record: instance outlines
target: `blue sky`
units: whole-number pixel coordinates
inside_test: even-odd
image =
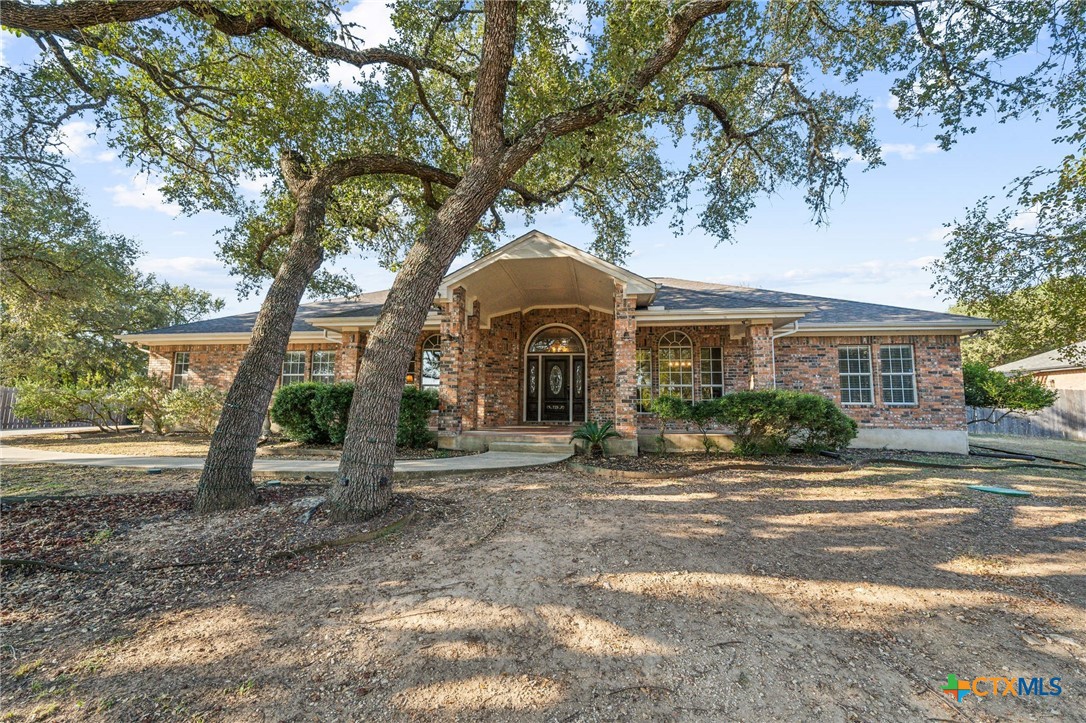
[[[668,276],[739,284],[941,311],[949,305],[931,286],[932,276],[926,267],[944,251],[942,224],[962,215],[975,201],[986,195],[1003,196],[1003,187],[1018,175],[1060,159],[1067,150],[1052,144],[1056,124],[1052,118],[998,124],[993,118],[977,119],[977,133],[963,137],[948,153],[933,144],[936,126],[904,125],[891,114],[890,78],[871,76],[859,88],[876,103],[877,135],[882,143],[885,166],[865,172],[858,163],[850,166],[848,194],[837,199],[826,226],[815,227],[798,189],[785,189],[777,196],[761,199],[750,221],[737,230],[734,243],[719,245],[697,229],[675,239],[665,217],[650,227],[632,229],[630,269],[647,276]],[[92,209],[108,231],[138,238],[146,252],[140,267],[173,283],[186,283],[210,291],[226,300],[225,314],[257,309],[263,294],[239,300],[227,270],[215,257],[217,230],[229,224],[229,219],[209,212],[187,217],[161,197],[153,177],[140,176],[115,158],[104,143],[86,136],[94,127],[89,117],[66,127],[71,165]],[[591,243],[592,231],[573,216],[557,212],[538,217],[532,226],[582,248]],[[365,292],[388,287],[393,277],[372,259],[358,256],[342,263]],[[380,3],[367,3],[348,13],[369,25],[366,40],[379,42],[388,24],[379,14]],[[16,62],[35,50],[27,41],[2,34],[5,58]],[[510,218],[508,240],[529,229]]]

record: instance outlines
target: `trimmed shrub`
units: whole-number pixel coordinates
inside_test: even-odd
[[[399,423],[397,433],[397,446],[419,448],[427,446],[433,442],[435,436],[429,429],[429,422],[431,411],[438,408],[438,393],[428,389],[419,389],[413,386],[405,386],[401,401]]]
[[[810,452],[837,450],[846,447],[857,435],[858,425],[830,400],[820,395],[799,393],[789,393],[794,395],[795,417],[799,440],[804,450]]]
[[[301,382],[280,387],[275,394],[271,409],[271,420],[282,428],[288,438],[306,444],[325,443],[329,441],[328,431],[316,421],[314,413],[314,402],[319,391],[328,385],[317,382]]]
[[[790,450],[792,437],[796,437],[805,450],[810,452],[843,448],[856,436],[858,426],[831,401],[819,395],[781,390],[760,390],[727,393],[717,401],[718,411],[716,420],[733,428],[736,440],[735,449],[737,454],[748,456],[786,453]]]
[[[214,387],[198,387],[194,388],[176,388],[167,395],[165,402],[166,419],[171,427],[182,427],[206,434],[212,434],[219,421],[226,393]]]
[[[313,421],[325,434],[329,442],[338,445],[343,443],[347,428],[351,403],[353,398],[354,384],[345,382],[332,384],[321,384],[317,390],[311,402],[311,408]]]
[[[719,399],[704,400],[696,402],[686,400],[674,395],[664,394],[653,400],[650,406],[650,411],[657,415],[662,422],[676,421],[689,422],[696,426],[701,434],[703,446],[707,454],[712,452],[719,447],[714,440],[708,436],[707,428],[719,414]],[[665,429],[661,428],[658,443],[658,451],[665,451],[666,439],[664,435]]]

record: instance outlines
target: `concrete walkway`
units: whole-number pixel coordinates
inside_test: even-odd
[[[0,430],[0,439],[18,438],[30,436],[36,436],[60,434],[96,434],[100,432],[99,428],[92,426],[70,426],[66,427],[56,427],[25,429],[16,429]],[[118,431],[133,431],[139,428],[136,424],[130,425],[121,425]]]
[[[417,478],[446,475],[482,474],[557,463],[570,457],[568,453],[545,454],[510,452],[487,452],[480,454],[444,458],[409,460],[396,460],[393,474],[397,478]],[[0,449],[0,465],[29,464],[54,464],[145,469],[203,469],[204,458],[184,457],[129,456],[85,453],[80,454],[3,445]],[[270,472],[326,474],[338,470],[338,459],[315,460],[256,458],[253,472]]]

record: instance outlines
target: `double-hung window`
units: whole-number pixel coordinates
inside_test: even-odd
[[[636,349],[636,378],[637,412],[648,412],[652,401],[652,355],[650,349]]]
[[[333,383],[335,379],[335,351],[313,351],[312,358],[311,377],[312,381],[326,383]]]
[[[692,345],[688,336],[682,332],[672,330],[661,337],[658,346],[659,374],[659,394],[669,394],[685,400],[693,400],[693,374]]]
[[[915,380],[915,367],[912,345],[893,345],[880,347],[880,365],[882,396],[883,403],[889,405],[915,405],[917,398]]]
[[[173,359],[172,380],[171,388],[177,389],[187,386],[189,377],[190,352],[186,351],[179,351],[174,353]]]
[[[723,368],[723,350],[719,347],[701,347],[700,352],[700,372],[701,398],[704,400],[722,397],[724,391]]]
[[[873,403],[871,360],[870,346],[843,346],[838,348],[839,375],[842,405],[857,404],[868,405]]]
[[[306,351],[288,351],[285,355],[282,368],[281,381],[282,386],[305,381]]]

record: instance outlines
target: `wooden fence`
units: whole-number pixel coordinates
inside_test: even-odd
[[[34,419],[19,418],[14,415],[15,389],[10,387],[0,387],[0,430],[19,429],[39,429],[63,427],[73,427],[94,426],[87,422],[51,422]]]
[[[1058,399],[1053,406],[1038,413],[1025,416],[1011,416],[1005,417],[995,424],[984,422],[969,424],[969,431],[978,434],[1005,434],[1032,437],[1047,437],[1086,441],[1086,390],[1060,390]],[[985,408],[967,407],[967,415],[969,421],[986,418],[991,410]]]

